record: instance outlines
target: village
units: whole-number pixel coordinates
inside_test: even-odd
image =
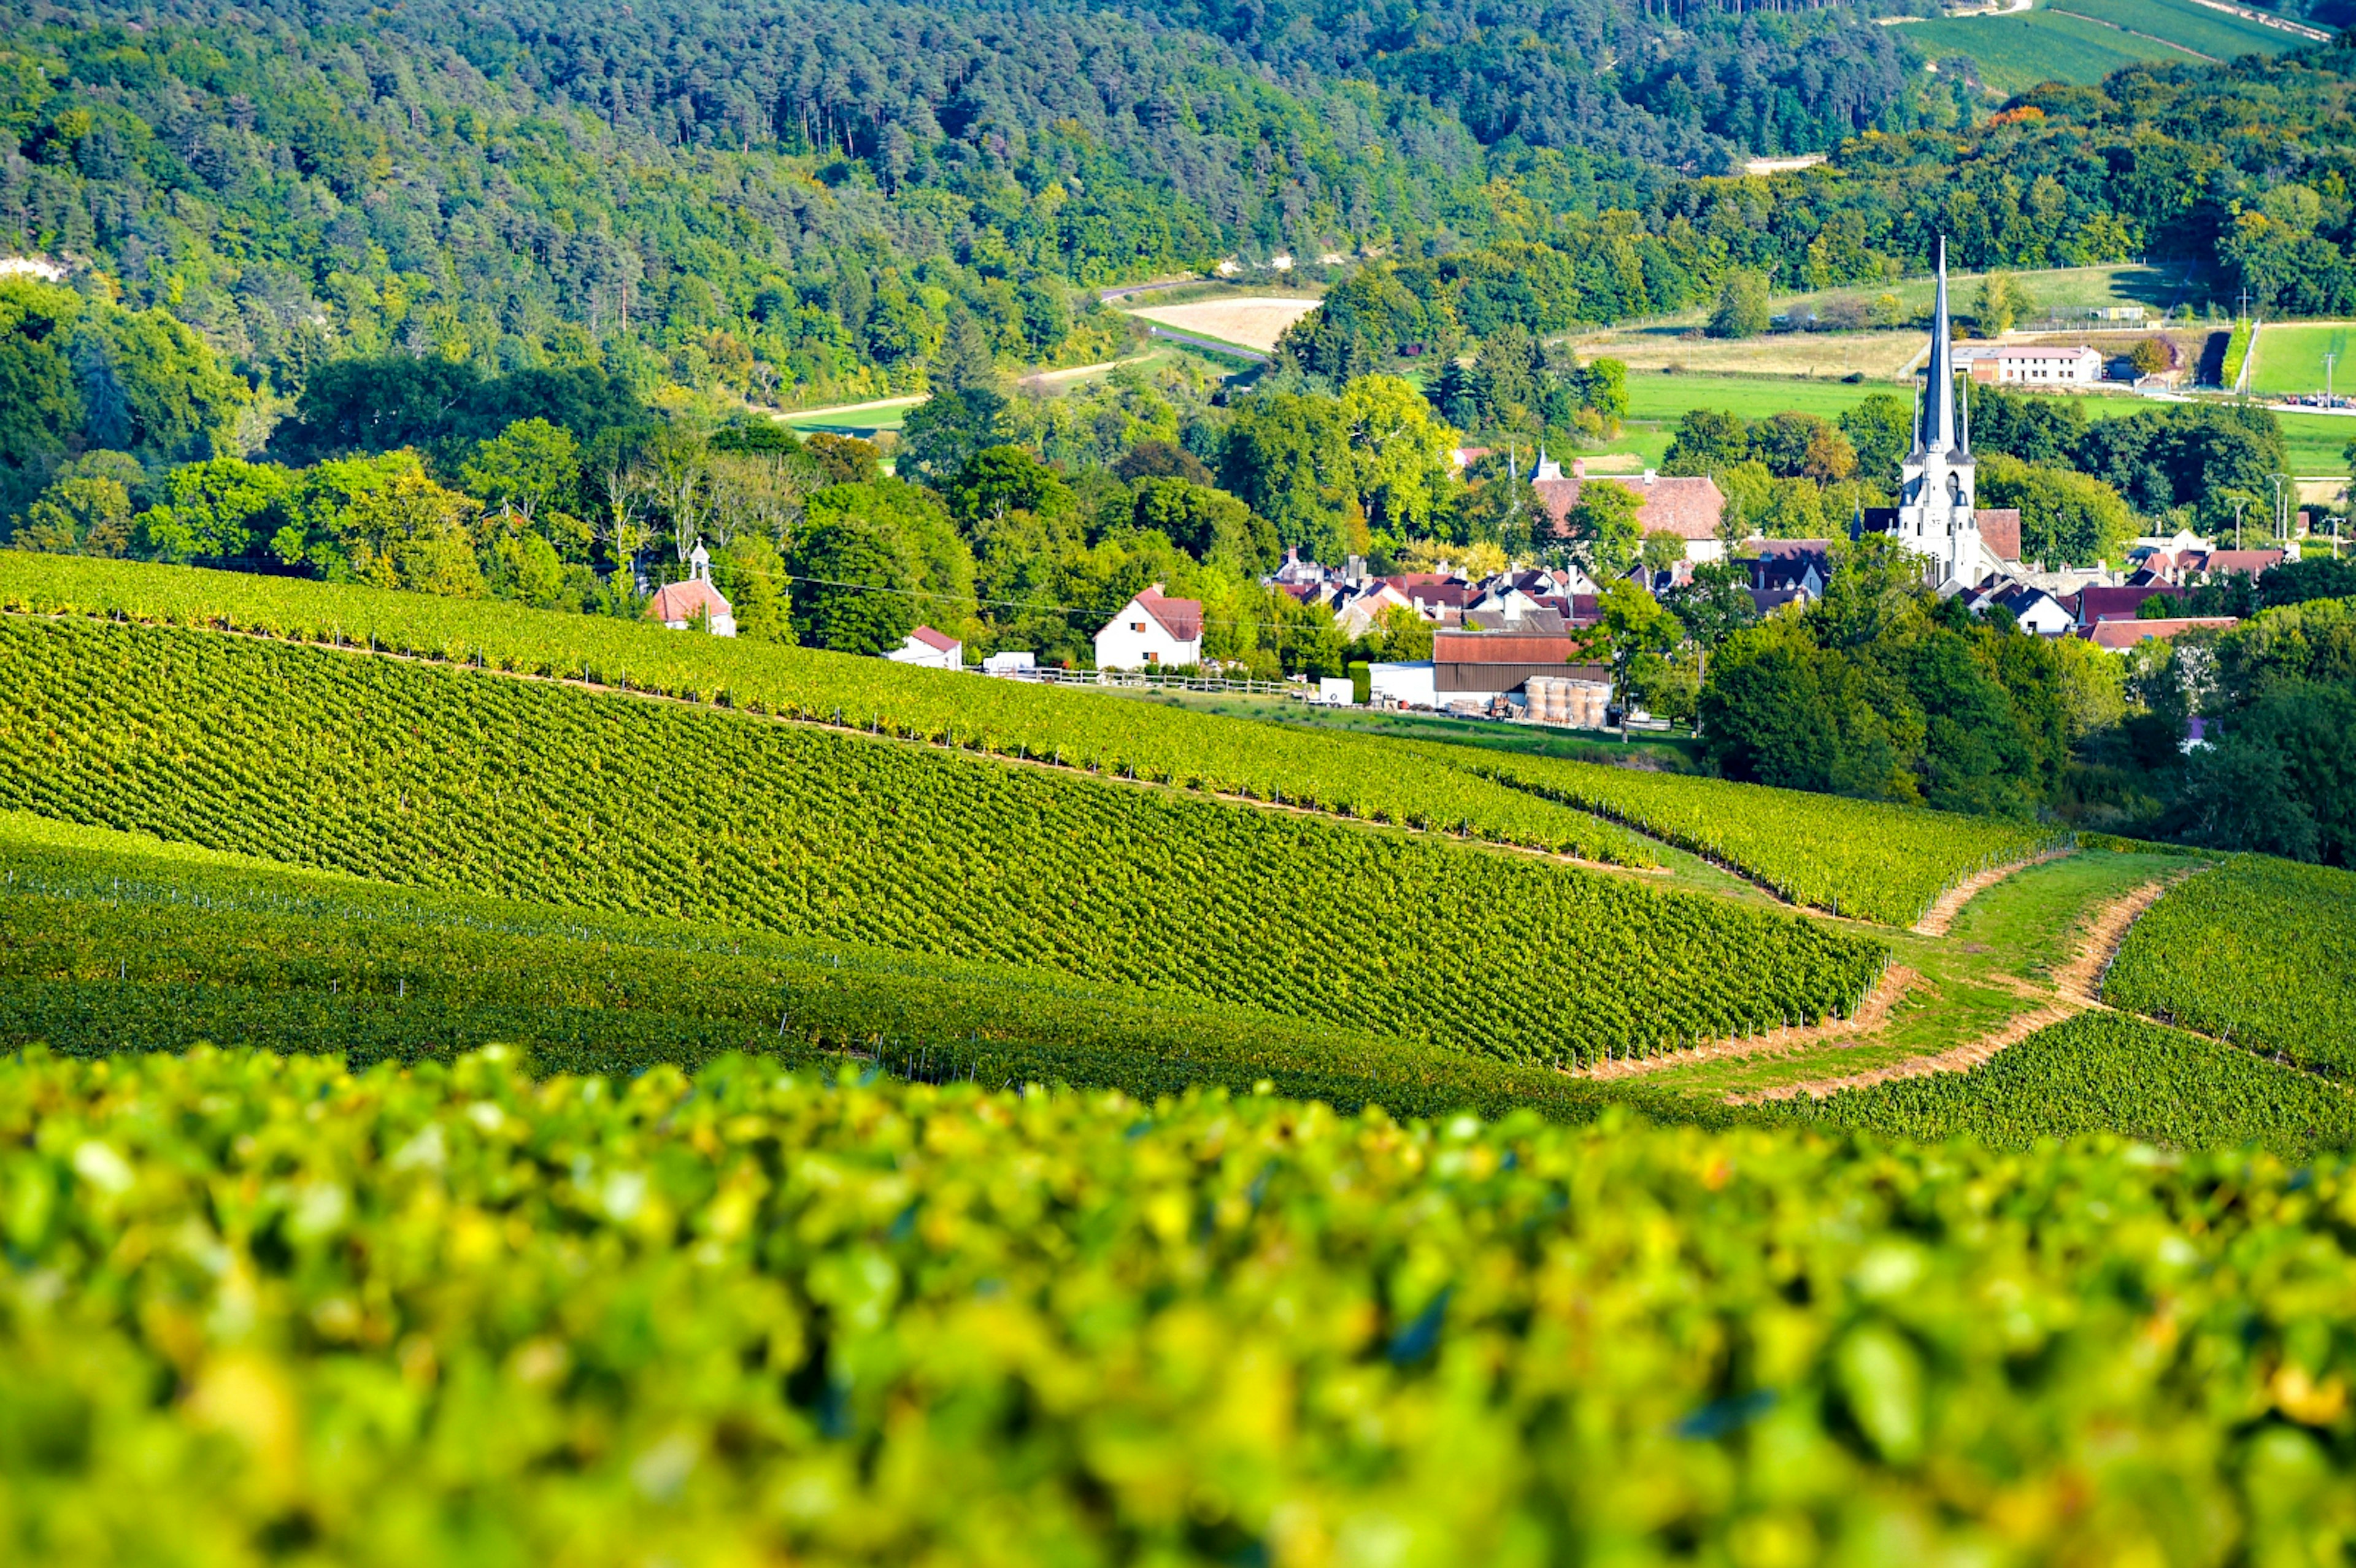
[[[2080,566],[2024,560],[2019,508],[1976,506],[1968,389],[1975,384],[2093,383],[2115,369],[2096,348],[1997,347],[1954,341],[1944,260],[1898,506],[1857,509],[1846,538],[1728,537],[1728,496],[1709,475],[1594,474],[1576,456],[1567,465],[1540,453],[1526,481],[1550,563],[1519,562],[1476,576],[1442,560],[1434,571],[1375,572],[1361,556],[1328,565],[1292,550],[1261,582],[1306,609],[1325,611],[1342,639],[1355,641],[1405,616],[1430,635],[1429,658],[1355,661],[1348,675],[1256,681],[1204,656],[1205,604],[1150,584],[1094,628],[1092,666],[1066,668],[1012,649],[969,660],[960,640],[924,624],[881,656],[906,665],[1022,680],[1276,694],[1312,702],[1590,730],[1658,723],[1626,678],[1628,659],[1606,624],[1605,597],[1622,584],[1657,604],[1696,586],[1697,570],[1746,596],[1751,620],[1794,613],[1824,596],[1839,544],[1880,535],[1922,561],[1925,583],[1982,619],[1993,616],[2038,637],[2077,637],[2110,653],[2238,624],[2234,615],[2169,612],[2199,589],[2236,577],[2254,581],[2297,554],[2308,515],[2299,512],[2287,538],[2263,548],[2241,548],[2185,530],[2132,539],[2117,561]],[[1572,517],[1590,485],[1624,490],[1646,548],[1644,562],[1602,581],[1571,558]],[[687,580],[656,592],[646,614],[669,627],[734,635],[733,608],[712,582],[708,555],[698,547]],[[1462,449],[1452,454],[1459,469],[1487,453]]]

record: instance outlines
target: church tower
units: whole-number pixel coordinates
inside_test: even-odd
[[[1912,449],[1902,462],[1900,503],[1892,536],[1907,549],[1926,559],[1925,575],[1936,589],[1976,588],[1986,576],[1981,538],[1975,516],[1975,464],[1969,450],[1967,400],[1959,395],[1952,353],[1944,236],[1938,240],[1934,320],[1923,389],[1918,393]]]

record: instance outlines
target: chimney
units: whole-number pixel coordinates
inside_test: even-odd
[[[1570,467],[1572,477],[1584,479],[1586,472],[1584,459],[1575,457],[1572,461]]]
[[[1655,470],[1648,468],[1644,471],[1643,478],[1645,485],[1650,486],[1655,484],[1657,476]]]

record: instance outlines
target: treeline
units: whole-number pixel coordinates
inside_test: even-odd
[[[1329,561],[1361,553],[1386,566],[1453,552],[1503,566],[1495,513],[1527,485],[1503,476],[1462,483],[1450,458],[1460,437],[1405,380],[1367,376],[1332,393],[1280,384],[1237,398],[1192,361],[1130,368],[1053,399],[1011,395],[979,326],[962,322],[926,366],[937,394],[910,413],[888,473],[878,445],[824,433],[803,440],[765,418],[716,421],[693,407],[657,411],[618,379],[585,366],[484,377],[467,364],[402,355],[323,365],[264,442],[252,421],[255,400],[198,336],[158,310],[134,314],[37,282],[0,281],[0,375],[45,395],[7,404],[5,542],[19,549],[187,562],[634,617],[702,544],[744,635],[871,654],[896,647],[919,621],[958,635],[977,655],[1004,646],[1087,664],[1096,627],[1150,581],[1210,605],[1205,653],[1262,675],[1341,673],[1350,656],[1428,651],[1429,631],[1406,624],[1347,646],[1325,610],[1304,607],[1259,583],[1289,547]]]
[[[1525,155],[1501,202],[1495,239],[1387,261],[1352,279],[1288,336],[1283,351],[1295,367],[1316,375],[1447,348],[1510,323],[1536,335],[1703,306],[1736,273],[1815,290],[1857,287],[1860,322],[1871,315],[1881,283],[1926,272],[1943,234],[1952,265],[1965,271],[2059,268],[2134,261],[2189,263],[2206,282],[2174,303],[2188,308],[2247,293],[2252,308],[2280,316],[2356,313],[2356,40],[2346,36],[2292,56],[2209,66],[2133,67],[2097,88],[2039,87],[1977,123],[1858,134],[1819,167],[1762,178],[1673,178],[1553,205],[1545,198],[1568,167],[1546,151]]]
[[[380,7],[338,0],[324,5],[166,5],[134,29],[95,4],[45,7],[0,27],[0,246],[85,268],[130,306],[164,305],[220,344],[248,379],[291,392],[319,359],[404,351],[469,362],[487,373],[544,364],[595,364],[648,394],[664,380],[727,396],[810,397],[911,388],[954,317],[981,321],[1005,363],[1070,363],[1110,357],[1124,331],[1083,293],[1092,285],[1291,251],[1312,271],[1320,257],[1512,233],[1496,192],[1555,214],[1625,202],[1665,168],[1723,169],[1745,149],[1820,148],[1866,127],[1902,128],[1925,111],[1889,30],[1864,26],[1845,7],[1761,18],[1691,18],[1681,31],[1623,0],[1530,7],[1515,41],[1468,7],[1337,29],[1307,49],[1301,16],[1159,6],[851,5],[840,0],[655,4],[587,20],[548,0]]]

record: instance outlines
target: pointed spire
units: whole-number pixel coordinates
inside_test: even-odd
[[[1926,410],[1919,444],[1926,451],[1943,451],[1952,447],[1957,439],[1949,305],[1944,258],[1944,235],[1937,240],[1934,319],[1926,375]]]

